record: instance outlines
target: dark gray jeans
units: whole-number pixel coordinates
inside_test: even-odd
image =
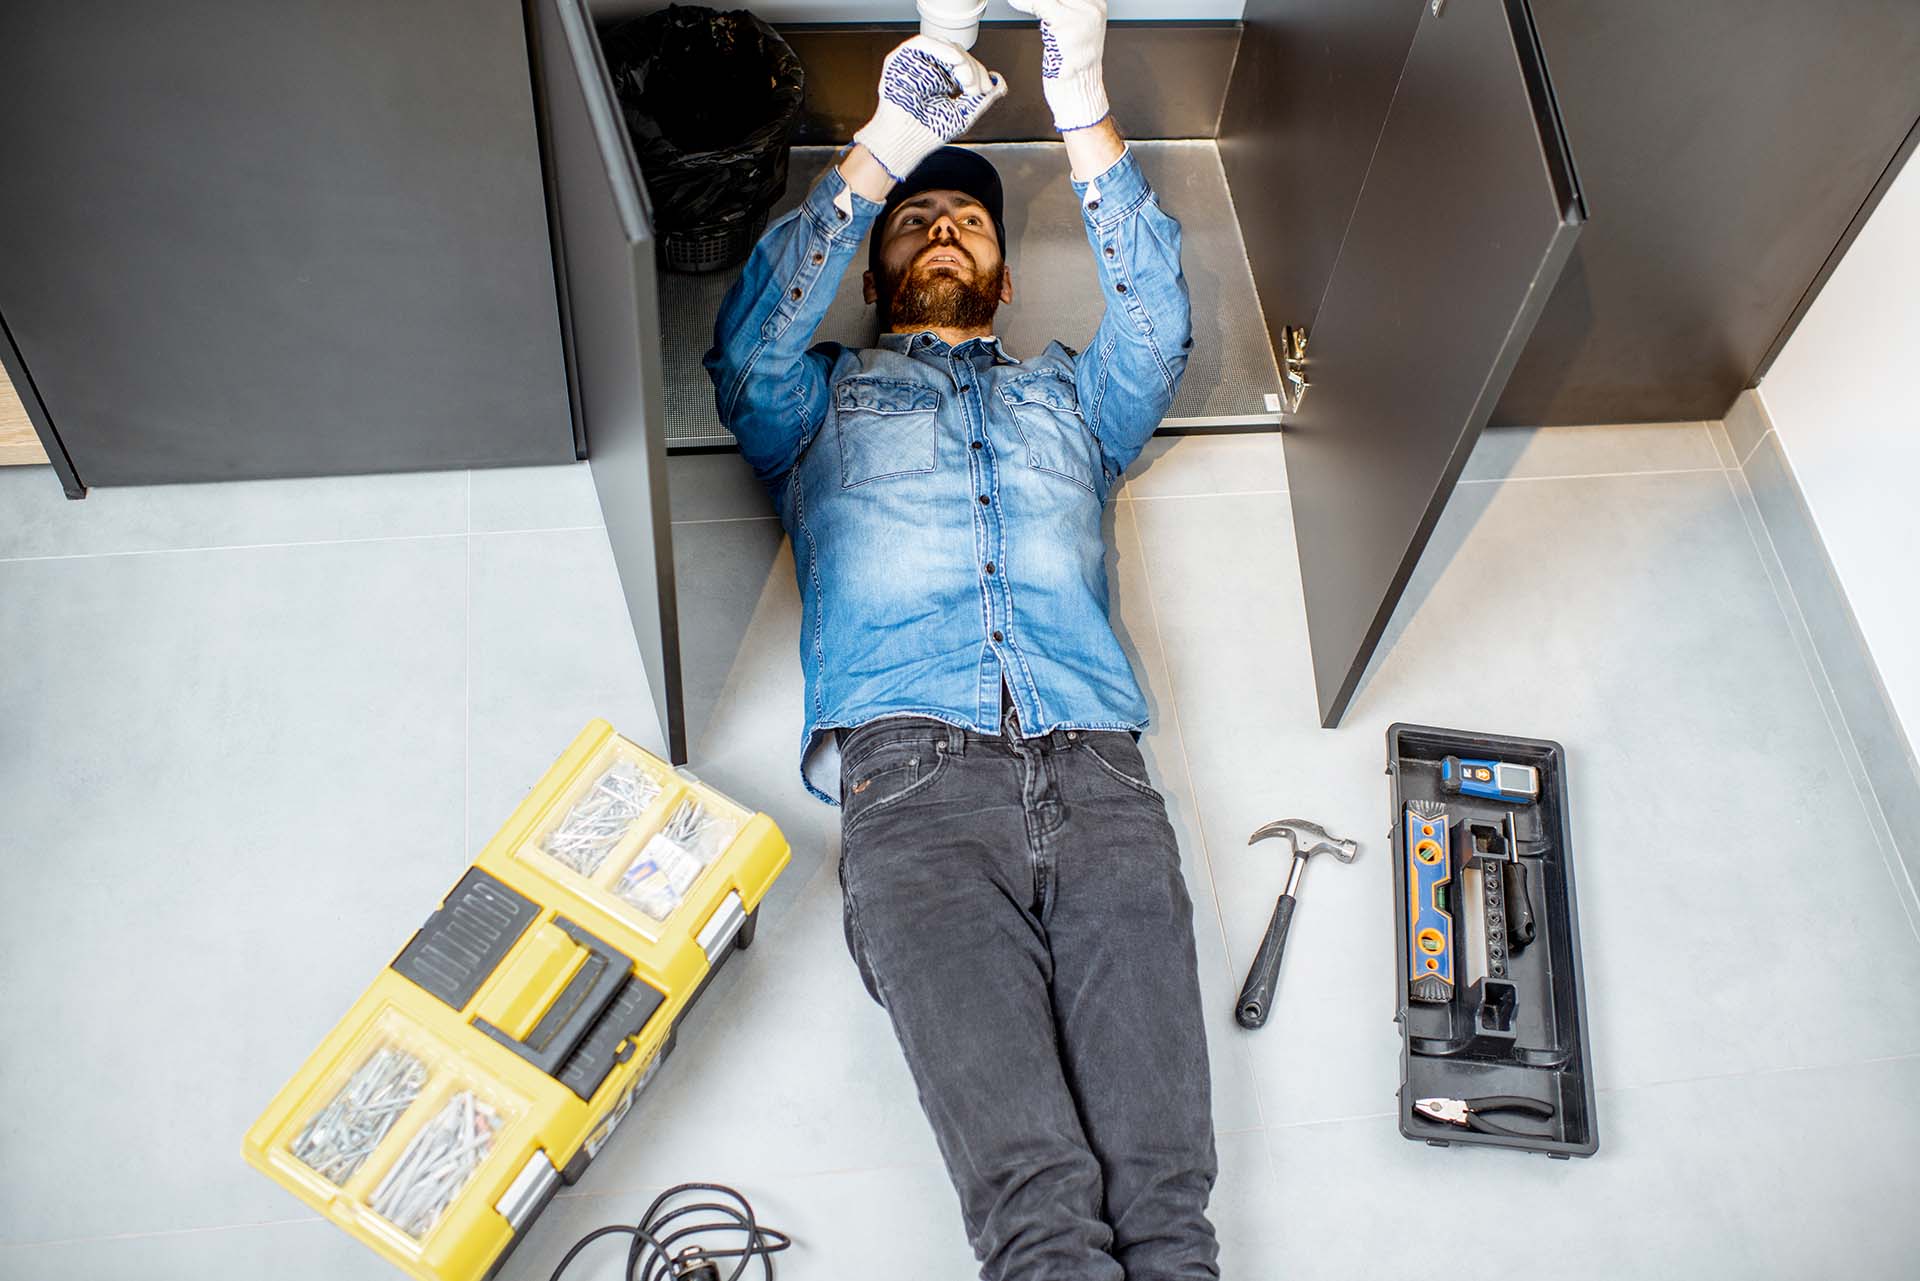
[[[1204,1211],[1216,1173],[1208,1071],[1191,915],[1174,834],[1131,734],[1059,731],[1041,738],[978,735],[923,718],[896,718],[864,725],[843,740],[842,884],[848,945],[870,993],[888,1012],[961,1202],[967,1232],[988,1281],[1175,1281],[1218,1277],[1216,1240]]]

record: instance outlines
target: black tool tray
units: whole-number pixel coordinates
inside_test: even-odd
[[[1598,1138],[1575,895],[1564,748],[1553,742],[1394,723],[1387,731],[1387,771],[1392,779],[1392,843],[1395,874],[1397,1019],[1403,1038],[1398,1119],[1403,1136],[1441,1146],[1459,1142],[1539,1151],[1561,1159],[1595,1154]],[[1448,905],[1454,915],[1452,1000],[1437,1005],[1409,998],[1410,902],[1413,896],[1403,815],[1408,801],[1443,802],[1453,837]],[[1463,821],[1498,828],[1511,810],[1529,875],[1536,936],[1519,954],[1502,957],[1504,978],[1496,978],[1490,965],[1476,965],[1481,982],[1469,986],[1469,942],[1485,956],[1486,923],[1468,940],[1462,871],[1477,852]],[[1533,804],[1516,804],[1442,792],[1439,763],[1448,755],[1532,765],[1539,770],[1540,798]],[[1526,1134],[1511,1138],[1431,1119],[1413,1110],[1415,1100],[1432,1097],[1463,1099],[1518,1095],[1550,1103],[1556,1108],[1550,1121],[1512,1113],[1489,1114],[1485,1119]]]

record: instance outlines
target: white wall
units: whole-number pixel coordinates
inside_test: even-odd
[[[915,18],[914,0],[743,0],[745,6],[770,22],[799,21],[808,22],[907,21]],[[1110,20],[1178,19],[1193,20],[1240,19],[1243,15],[1245,0],[1109,0]],[[1025,16],[1009,8],[1004,0],[991,0],[985,20],[1025,20]],[[709,0],[717,8],[732,8],[741,0],[730,0],[725,4]]]
[[[1759,391],[1910,742],[1920,749],[1920,155],[1905,166],[1768,373]]]

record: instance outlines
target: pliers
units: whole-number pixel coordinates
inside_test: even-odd
[[[1482,1114],[1492,1112],[1520,1113],[1548,1121],[1556,1115],[1556,1107],[1551,1103],[1527,1097],[1502,1095],[1462,1099],[1437,1097],[1419,1099],[1413,1104],[1416,1112],[1434,1121],[1469,1128],[1480,1133],[1510,1137],[1550,1137],[1527,1131],[1509,1129],[1484,1119]]]

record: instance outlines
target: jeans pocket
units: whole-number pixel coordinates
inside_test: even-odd
[[[925,738],[887,742],[842,768],[842,836],[869,818],[930,787],[945,765],[947,755],[944,745]]]
[[[1131,735],[1126,732],[1088,732],[1082,736],[1081,745],[1088,759],[1109,777],[1135,791],[1164,804],[1164,798],[1148,780],[1144,759]]]
[[[900,380],[871,378],[848,378],[834,386],[835,431],[839,444],[843,489],[891,477],[933,472],[937,459],[939,393],[932,388]]]

